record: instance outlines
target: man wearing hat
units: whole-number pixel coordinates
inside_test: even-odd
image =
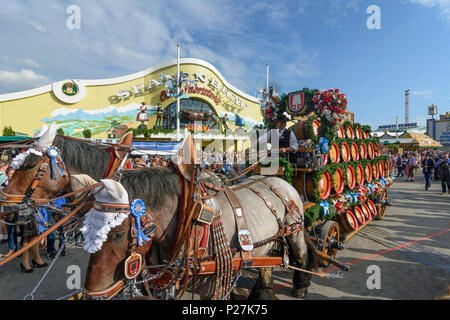
[[[290,119],[284,114],[280,114],[275,121],[276,123],[276,128],[278,133],[279,143],[279,150],[280,154],[284,155],[289,152],[296,152],[298,148],[298,142],[296,137],[294,133],[286,128],[286,124]],[[266,137],[260,138],[259,142],[270,141],[271,135],[272,130],[270,130]]]

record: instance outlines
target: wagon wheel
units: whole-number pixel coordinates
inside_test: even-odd
[[[378,213],[376,217],[376,220],[381,220],[384,218],[387,205],[385,204],[389,201],[388,190],[387,188],[384,188],[380,197],[379,198],[378,202],[377,200]]]
[[[340,237],[339,226],[335,221],[330,220],[325,222],[325,223],[320,229],[320,239],[324,245],[319,250],[331,257],[335,257],[338,247]],[[329,262],[321,259],[321,265],[325,267],[328,266]]]

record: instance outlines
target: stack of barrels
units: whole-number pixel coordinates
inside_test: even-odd
[[[320,170],[298,174],[293,180],[293,184],[306,201],[315,202],[317,206],[327,201],[329,206],[333,205],[331,200],[343,195],[353,195],[363,187],[389,175],[390,168],[388,158],[381,156],[379,143],[372,139],[367,131],[363,130],[358,124],[353,125],[347,124],[338,125],[337,134],[329,145],[329,150],[324,156],[324,167]],[[367,198],[363,200],[359,199],[357,204],[351,207],[352,209],[342,211],[338,210],[334,219],[341,225],[341,230],[346,233],[354,231],[367,222],[377,216],[377,208],[373,201]],[[299,140],[312,137],[306,137],[305,132],[317,134],[315,141],[319,136],[319,130],[307,130],[305,123],[298,123],[291,128]],[[320,128],[320,123],[315,119],[314,125]],[[301,128],[302,134],[300,139],[298,133]]]

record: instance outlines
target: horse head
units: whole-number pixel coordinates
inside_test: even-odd
[[[83,297],[89,299],[109,299],[117,295],[123,289],[125,277],[136,276],[142,271],[143,259],[127,267],[133,269],[126,273],[125,264],[127,256],[143,257],[150,248],[152,239],[146,237],[142,232],[147,231],[145,221],[149,221],[148,215],[144,214],[145,206],[142,201],[138,207],[133,205],[134,201],[130,207],[128,194],[124,187],[117,181],[108,179],[102,179],[102,186],[94,189],[95,203],[93,208],[86,214],[81,231],[85,238],[84,249],[91,254],[88,266]],[[143,220],[142,216],[148,218]]]
[[[5,206],[10,206],[26,202],[31,199],[49,199],[57,194],[65,188],[69,182],[69,173],[60,155],[59,149],[53,145],[56,134],[56,125],[54,122],[49,128],[45,125],[36,137],[37,139],[28,150],[16,156],[12,161],[11,165],[15,170],[8,185],[0,193],[0,205]]]

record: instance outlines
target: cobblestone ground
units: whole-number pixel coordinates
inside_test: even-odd
[[[390,196],[393,206],[388,209],[384,220],[374,221],[347,242],[345,250],[338,252],[336,258],[352,267],[350,271],[344,273],[341,278],[325,279],[314,277],[306,300],[335,299],[431,299],[445,294],[450,282],[450,195],[441,195],[440,182],[433,182],[431,190],[425,192],[423,175],[419,174],[414,182],[405,182],[405,178],[399,178],[390,189]],[[72,265],[80,266],[83,282],[89,255],[77,246],[69,245],[68,254],[59,258],[45,280],[34,294],[35,299],[57,299],[72,291],[67,288],[68,267]],[[20,273],[19,257],[4,266],[0,267],[0,299],[21,299],[32,291],[48,268],[37,269],[31,274]],[[286,300],[294,299],[291,294],[291,281],[293,273],[276,269],[274,280],[274,299]],[[246,273],[239,281],[238,298],[243,300],[247,296],[257,274],[252,271]],[[7,244],[1,244],[0,249],[1,254],[7,252]],[[379,283],[373,279],[379,269]],[[335,274],[340,270],[330,269],[328,273]],[[43,252],[44,261],[50,262]]]

